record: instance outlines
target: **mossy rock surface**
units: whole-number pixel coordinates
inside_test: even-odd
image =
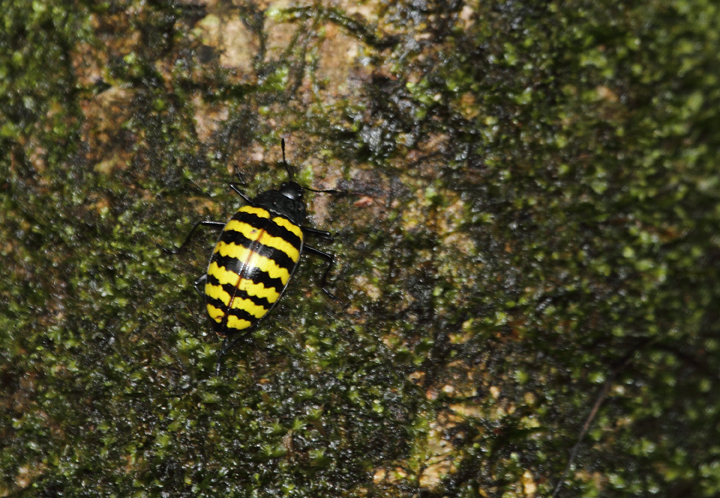
[[[0,496],[540,497],[552,495],[589,413],[601,401],[558,496],[716,496],[720,491],[720,325],[720,152],[719,9],[714,2],[500,2],[411,0],[395,2],[92,2],[4,0],[0,28]],[[333,303],[317,289],[325,263],[307,255],[274,314],[227,355],[220,376],[214,375],[218,341],[191,283],[205,271],[216,233],[204,232],[182,256],[168,256],[161,248],[178,246],[198,219],[227,220],[242,202],[227,186],[234,181],[251,197],[287,179],[281,160],[280,138],[303,186],[346,191],[342,196],[308,193],[309,226],[333,231],[334,241],[314,244],[339,256],[329,285],[343,303]]]

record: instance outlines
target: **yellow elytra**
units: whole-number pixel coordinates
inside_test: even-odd
[[[296,267],[303,248],[303,233],[301,227],[287,218],[262,207],[245,206],[240,208],[225,226],[213,252],[207,272],[204,290],[208,312],[213,322],[215,332],[222,337],[233,335],[253,326],[271,310],[284,291]]]

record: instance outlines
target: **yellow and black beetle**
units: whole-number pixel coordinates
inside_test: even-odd
[[[285,145],[282,139],[283,162],[288,173],[289,181],[282,184],[278,190],[268,190],[251,199],[233,184],[229,186],[247,202],[247,206],[240,207],[228,222],[202,221],[196,223],[181,246],[175,250],[165,250],[173,255],[181,252],[190,241],[195,230],[200,226],[223,228],[212,254],[206,274],[193,283],[199,294],[205,298],[207,310],[217,335],[224,339],[222,348],[218,354],[218,372],[220,367],[220,359],[233,345],[257,327],[260,322],[273,308],[282,296],[296,269],[303,251],[322,257],[329,262],[322,278],[321,288],[330,298],[336,299],[326,288],[326,279],[334,263],[334,254],[326,253],[303,243],[305,234],[318,236],[330,241],[331,233],[303,226],[306,216],[306,209],[303,197],[304,190],[329,193],[342,193],[334,190],[316,190],[303,187],[293,181],[291,171],[285,159]]]

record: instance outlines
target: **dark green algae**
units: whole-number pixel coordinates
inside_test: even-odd
[[[284,10],[259,4],[143,3],[25,2],[6,0],[0,30],[0,265],[0,317],[2,408],[0,415],[0,496],[549,496],[596,398],[606,382],[609,390],[568,476],[561,496],[714,496],[720,491],[718,350],[720,187],[718,183],[718,8],[711,2],[399,2],[385,7],[368,3],[366,17],[338,6],[299,6]],[[177,245],[197,219],[225,220],[240,202],[226,187],[236,169],[251,196],[283,181],[278,145],[281,135],[290,140],[290,156],[306,184],[347,189],[351,196],[311,199],[315,222],[337,235],[326,247],[340,256],[331,284],[346,305],[330,303],[317,288],[323,262],[305,258],[286,296],[261,329],[227,356],[221,376],[213,375],[217,347],[192,282],[205,268],[214,234],[201,235],[185,256],[170,258],[159,247]],[[210,14],[225,22],[241,19],[253,54],[242,74],[219,65],[225,52],[193,31]],[[355,47],[347,87],[327,73],[333,44]],[[197,131],[198,109],[217,118],[202,138]],[[272,41],[275,27],[284,26],[290,37]]]

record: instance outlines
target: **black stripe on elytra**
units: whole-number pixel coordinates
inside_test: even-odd
[[[231,335],[234,331],[235,330],[229,331],[224,322],[219,323],[212,320],[212,324],[214,332],[219,336],[222,337],[226,337],[227,335]]]
[[[207,303],[223,311],[223,317],[220,323],[212,321],[214,331],[219,335],[223,336],[237,332],[246,330],[254,325],[260,320],[243,309],[229,309],[219,300],[212,298],[208,298]],[[240,329],[228,325],[228,316],[230,315],[237,317],[236,318],[250,322],[250,326]]]
[[[219,280],[212,274],[208,274],[207,283],[213,285],[221,285],[222,289],[231,296],[235,295],[235,298],[243,299],[247,299],[251,301],[255,304],[269,310],[273,303],[270,302],[267,298],[254,296],[249,295],[246,290],[240,290],[230,284],[220,284]]]
[[[228,308],[222,301],[216,298],[213,298],[206,295],[206,304],[211,305],[218,309],[222,310],[225,314],[227,312],[227,308]]]
[[[233,308],[228,311],[228,314],[234,316],[239,319],[249,321],[252,325],[260,319],[256,318],[248,312],[246,310],[242,309]]]
[[[271,259],[279,266],[283,267],[291,273],[296,263],[287,254],[279,250],[259,243],[259,242],[250,240],[241,233],[233,230],[225,229],[222,234],[219,240],[227,244],[233,244],[245,247],[269,259]],[[238,270],[232,270],[229,266],[228,270],[239,272],[239,265],[235,265]],[[217,252],[214,256],[218,256]]]
[[[243,274],[239,274],[241,263],[237,258],[222,256],[216,252],[211,260],[221,267],[240,275],[240,277],[250,280],[255,283],[261,283],[267,288],[274,287],[277,292],[281,293],[285,286],[282,282],[280,278],[271,278],[269,274],[260,267],[245,268]],[[288,272],[292,274],[292,266]]]
[[[243,333],[250,332],[258,320],[254,318],[255,322],[251,326],[243,329],[239,329],[234,327],[229,327],[226,321],[224,320],[219,323],[212,321],[213,329],[216,334],[221,337],[231,336],[238,333]]]
[[[299,250],[301,243],[301,239],[295,234],[284,227],[278,224],[271,219],[263,218],[251,213],[241,211],[237,211],[231,219],[246,223],[253,227],[264,230],[272,236],[281,238],[295,247]],[[297,226],[285,217],[276,215],[272,217],[283,218],[291,224]]]

